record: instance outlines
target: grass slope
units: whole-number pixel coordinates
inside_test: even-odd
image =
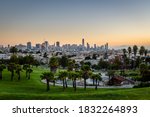
[[[3,79],[4,80],[0,81],[0,99],[3,100],[42,100],[50,100],[48,99],[55,100],[100,100],[149,100],[150,98],[150,88],[146,88],[122,89],[98,89],[96,92],[95,89],[88,89],[85,91],[81,88],[77,88],[77,90],[78,91],[74,92],[73,88],[68,88],[64,91],[63,92],[62,87],[54,86],[56,87],[51,86],[51,90],[48,92],[46,92],[46,85],[41,82],[40,77],[41,73],[45,71],[49,71],[47,69],[37,68],[33,68],[34,71],[33,72],[31,75],[31,79],[29,80],[28,81],[25,77],[25,71],[21,72],[21,80],[19,81],[18,82],[17,77],[16,73],[15,76],[14,81],[10,81],[10,72],[9,72],[6,70],[4,70],[3,75]]]

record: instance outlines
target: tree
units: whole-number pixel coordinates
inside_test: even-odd
[[[48,54],[45,52],[43,56],[46,60],[47,65],[48,63]]]
[[[58,59],[56,57],[52,57],[50,58],[49,67],[50,65],[50,70],[54,73],[55,73],[59,64]]]
[[[28,70],[30,67],[30,65],[29,64],[25,64],[24,63],[23,68],[26,72],[26,79],[28,75]]]
[[[14,73],[14,72],[16,68],[16,64],[14,63],[10,63],[8,66],[8,71],[12,72],[11,73],[11,81],[13,81]]]
[[[68,63],[68,71],[73,71],[73,70],[75,66],[75,61],[74,60],[70,60]]]
[[[96,60],[97,59],[97,55],[95,54],[93,54],[92,57],[92,59]]]
[[[97,90],[97,86],[98,82],[97,84],[98,80],[101,81],[102,80],[101,75],[102,74],[92,74],[92,77],[91,78],[93,79],[93,83],[95,79],[95,90]]]
[[[34,60],[34,61],[33,65],[37,67],[41,64],[40,63],[38,60]]]
[[[74,67],[76,72],[77,71],[78,71],[80,66],[79,65],[77,62]]]
[[[86,62],[83,64],[88,65],[91,67],[91,62]]]
[[[68,57],[66,56],[62,56],[60,60],[60,65],[64,68],[66,68],[68,65]]]
[[[22,70],[21,65],[17,64],[16,67],[16,72],[18,75],[18,80],[20,80],[20,73]]]
[[[48,92],[50,89],[50,83],[49,82],[54,79],[54,73],[52,72],[46,72],[42,73],[41,77],[40,75],[41,79],[45,79],[46,81],[47,86],[46,89]]]
[[[18,59],[16,55],[14,53],[10,58],[10,63],[14,63],[17,64],[18,63]]]
[[[28,77],[28,81],[30,78],[30,74],[34,71],[30,68],[27,69]]]
[[[127,52],[126,49],[121,50],[123,51],[123,54],[125,57]]]
[[[142,62],[140,57],[136,57],[138,58],[135,60],[135,68],[137,68],[138,67],[139,68],[140,63],[141,65],[141,61]]]
[[[0,80],[2,80],[2,73],[3,71],[6,67],[4,64],[0,64]]]
[[[111,80],[110,79],[114,77],[115,73],[115,71],[113,70],[108,70],[107,74],[109,77],[108,85],[111,84]]]
[[[134,57],[136,57],[137,52],[138,48],[137,45],[134,45],[133,48]]]
[[[126,67],[126,60],[127,56],[126,53],[127,53],[126,49],[123,49],[123,68]]]
[[[109,76],[109,80],[114,76],[115,72],[115,70],[108,70],[107,73],[108,78]]]
[[[143,75],[144,71],[147,71],[148,70],[148,66],[147,65],[142,63],[142,65],[141,63],[139,69],[140,67],[140,74]]]
[[[65,81],[68,76],[68,72],[66,71],[60,71],[58,77],[59,79],[63,81],[63,90],[65,90],[66,86],[65,85]]]
[[[30,55],[28,55],[24,57],[24,63],[26,64],[33,65],[34,61],[34,57]]]
[[[18,64],[23,65],[24,63],[24,57],[20,56],[18,56]]]
[[[147,56],[148,50],[146,48],[144,52],[145,58]]]
[[[95,64],[91,66],[92,69],[99,70],[99,66],[96,64]]]
[[[86,80],[89,78],[91,69],[90,68],[88,65],[83,65],[81,69],[82,69],[82,76],[84,80],[84,90],[86,90]]]
[[[10,53],[14,53],[13,54],[17,53],[18,49],[17,48],[13,46],[13,47],[10,48]]]
[[[141,46],[139,52],[140,56],[142,56],[143,55],[145,51],[145,47],[143,46]]]
[[[145,70],[142,75],[142,81],[145,82],[150,81],[150,70]]]
[[[79,77],[80,79],[80,73],[79,72],[71,71],[68,73],[69,78],[73,81],[72,85],[73,84],[74,91],[76,91],[76,81]]]
[[[109,67],[109,63],[108,62],[103,60],[104,59],[100,59],[99,63],[98,64],[99,68],[102,69],[107,69]]]
[[[48,58],[48,54],[45,52],[43,56],[44,58]]]
[[[80,65],[83,66],[84,65],[84,61],[80,61]]]
[[[131,54],[132,50],[131,47],[128,47],[129,59]]]
[[[92,58],[90,56],[86,56],[85,59],[86,60],[90,60]]]
[[[122,64],[119,58],[117,57],[116,56],[112,64],[108,65],[114,68],[115,69],[119,69],[120,68]]]

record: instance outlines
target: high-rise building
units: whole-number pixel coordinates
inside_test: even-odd
[[[36,49],[40,50],[41,48],[41,44],[36,44]]]
[[[27,42],[27,49],[31,50],[32,48],[31,42]]]
[[[95,43],[94,46],[95,51],[97,47]]]
[[[105,46],[105,50],[108,51],[108,43],[106,43]]]
[[[48,41],[46,41],[44,42],[45,50],[48,51],[48,47],[49,45]]]
[[[56,47],[60,47],[60,42],[57,41],[56,43]]]
[[[91,49],[90,48],[90,46],[88,42],[87,44],[87,50]]]
[[[82,45],[84,48],[85,44],[84,46],[85,42],[84,44],[84,37],[82,40]]]

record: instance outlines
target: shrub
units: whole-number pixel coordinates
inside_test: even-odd
[[[145,83],[141,82],[141,83],[133,87],[134,88],[139,88],[146,87],[150,87],[150,83]]]

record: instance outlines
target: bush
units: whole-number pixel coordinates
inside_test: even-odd
[[[142,77],[140,76],[132,76],[132,80],[141,81],[142,79]]]
[[[138,73],[132,73],[134,72],[127,74],[130,76],[138,76]]]
[[[134,88],[139,88],[146,87],[150,87],[150,83],[143,83],[143,82],[133,87]]]

